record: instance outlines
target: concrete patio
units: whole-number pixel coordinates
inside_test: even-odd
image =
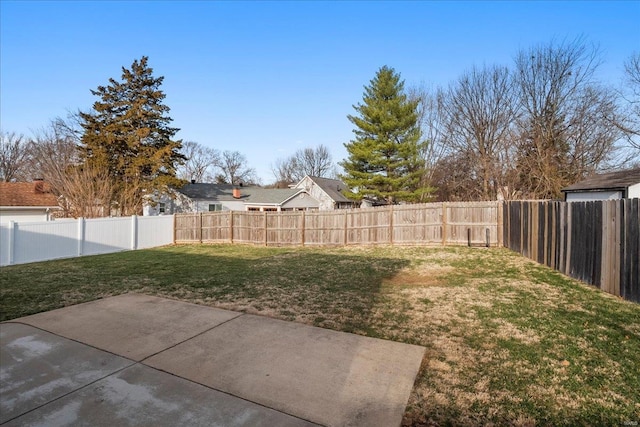
[[[190,425],[253,426],[398,426],[424,354],[423,347],[365,337],[267,318],[138,294],[127,294],[13,320],[0,324],[0,422],[3,426],[34,425],[140,425],[159,426]]]

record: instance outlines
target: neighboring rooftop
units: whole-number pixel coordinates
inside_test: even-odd
[[[270,189],[253,186],[238,186],[227,184],[191,183],[185,185],[177,190],[181,193],[192,199],[226,201],[241,201],[247,203],[262,203],[275,204],[283,202],[294,196],[302,190],[300,189]],[[233,195],[233,188],[240,189],[240,197],[236,199]]]
[[[9,207],[27,207],[31,206],[38,207],[58,207],[58,202],[57,197],[51,193],[51,189],[49,185],[42,181],[36,181],[32,182],[0,182],[0,206]]]
[[[325,178],[309,176],[309,178],[315,182],[323,191],[325,191],[330,198],[337,202],[352,202],[354,201],[344,196],[343,191],[349,191],[348,187],[341,181],[336,179]]]
[[[640,184],[640,168],[635,168],[622,171],[601,174],[597,174],[584,180],[569,186],[561,190],[564,192],[587,191],[606,190],[623,190],[632,185]]]

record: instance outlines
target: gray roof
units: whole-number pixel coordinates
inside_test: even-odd
[[[342,191],[349,191],[348,187],[341,181],[336,179],[325,178],[309,176],[309,178],[313,181],[332,199],[336,202],[352,202],[354,201],[345,197]]]
[[[301,189],[270,189],[252,186],[236,186],[229,184],[189,183],[178,189],[179,192],[192,199],[219,201],[241,201],[246,203],[267,204],[280,204],[302,191]],[[241,197],[237,199],[233,197],[233,191],[234,187],[240,189]]]
[[[590,191],[603,190],[622,190],[627,188],[632,185],[640,184],[640,168],[626,170],[610,173],[598,174],[562,189],[563,192]]]
[[[301,189],[269,189],[256,187],[252,187],[248,196],[245,202],[247,203],[272,204],[279,204],[284,202],[302,191]]]

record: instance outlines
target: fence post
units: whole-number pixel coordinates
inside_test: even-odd
[[[619,292],[615,295],[621,295],[623,289],[621,289],[621,276],[622,268],[624,265],[619,255],[620,253],[622,229],[620,202],[616,201],[612,202],[614,222],[613,224],[614,234],[614,244],[612,252],[612,256],[614,267],[614,287]]]
[[[567,207],[567,237],[566,252],[565,250],[566,255],[565,274],[570,275],[572,265],[571,261],[572,251],[572,219],[572,211],[570,203],[565,202]]]
[[[13,265],[15,261],[14,256],[15,258],[15,232],[17,223],[14,221],[9,221],[8,252],[8,265]]]
[[[447,209],[446,204],[444,201],[442,204],[442,246],[446,246],[447,238]]]
[[[565,268],[566,262],[565,257],[566,243],[566,234],[565,230],[566,218],[566,202],[557,202],[558,216],[558,223],[559,245],[557,250],[558,252],[558,270],[563,273],[565,273]]]
[[[136,251],[137,247],[137,219],[137,215],[132,215],[131,220],[131,249]]]
[[[512,220],[511,215],[512,201],[505,201],[503,211],[503,223],[507,226],[504,230],[503,243],[504,247],[512,249]]]
[[[85,220],[82,216],[78,218],[77,229],[77,255],[78,257],[82,256],[84,251],[85,229]]]
[[[504,247],[504,217],[503,217],[505,201],[501,202],[497,202],[497,243],[496,247]]]
[[[389,237],[390,245],[393,245],[394,241],[393,239],[394,225],[393,216],[394,214],[393,205],[390,205],[390,209],[389,228]]]
[[[305,244],[305,212],[304,210],[302,211],[301,220],[302,224],[301,225],[301,243],[304,248]]]
[[[282,240],[282,216],[281,211],[276,214],[277,218],[277,222],[276,229],[277,229],[276,236],[276,245],[280,244]]]
[[[267,221],[267,211],[264,211],[264,245],[267,246],[268,246],[268,242]]]
[[[520,254],[524,256],[524,224],[525,210],[525,206],[528,210],[528,204],[524,204],[527,202],[519,202],[520,204]]]
[[[229,232],[230,238],[230,243],[233,243],[234,235],[234,219],[233,210],[230,210],[229,228],[230,228]]]
[[[348,210],[345,210],[344,221],[344,245],[346,246],[348,243]]]
[[[196,230],[199,243],[202,243],[203,239],[203,225],[202,216],[203,216],[202,212],[199,212],[199,213],[196,220]]]
[[[173,231],[172,244],[174,244],[174,246],[176,242],[177,228],[177,218],[175,213],[173,214],[172,215],[173,227]]]
[[[551,225],[549,221],[549,212],[551,208],[550,202],[545,201],[542,206],[543,206],[544,224],[544,239],[543,246],[542,263],[548,266],[550,265],[549,257],[547,254],[550,249],[550,245],[551,237],[550,235],[551,231]]]

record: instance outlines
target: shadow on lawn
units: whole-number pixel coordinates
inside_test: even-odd
[[[291,320],[342,330],[358,329],[365,324],[369,313],[376,303],[383,280],[391,277],[409,264],[408,260],[376,256],[366,253],[288,248],[258,247],[233,245],[195,245],[191,246],[178,246],[36,263],[3,268],[0,284],[0,318],[6,320],[128,292],[141,292]]]

